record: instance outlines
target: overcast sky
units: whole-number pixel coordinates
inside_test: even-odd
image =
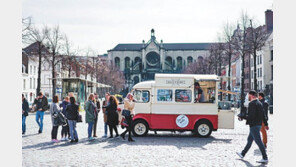
[[[272,9],[272,0],[23,0],[23,6],[22,11],[23,17],[32,16],[35,24],[40,26],[45,24],[50,26],[59,24],[62,31],[66,34],[76,47],[85,48],[90,47],[100,54],[107,53],[107,50],[114,48],[119,43],[141,43],[143,39],[147,42],[150,38],[150,30],[154,27],[156,38],[159,42],[162,38],[165,43],[211,42],[216,41],[218,32],[223,28],[223,24],[228,21],[236,23],[240,15],[242,10],[246,10],[249,15],[253,17],[261,24],[265,24],[265,18],[264,11],[267,9]]]

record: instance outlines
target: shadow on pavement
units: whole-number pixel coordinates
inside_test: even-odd
[[[122,144],[127,144],[133,146],[138,146],[140,145],[147,146],[151,145],[156,146],[171,145],[176,147],[179,149],[181,149],[185,147],[198,147],[205,150],[204,146],[210,143],[230,143],[232,139],[222,139],[216,138],[211,136],[207,138],[201,138],[195,137],[190,134],[181,134],[183,135],[177,134],[149,134],[145,137],[134,137],[132,138],[136,141],[134,142],[128,142],[127,139],[128,138],[126,135],[126,140],[123,140],[120,136],[119,138],[109,139],[106,141],[109,145],[102,147],[105,148],[114,148],[119,146]]]
[[[24,135],[22,136],[23,138],[32,136],[39,135],[39,133],[35,133],[35,134]]]
[[[237,159],[239,160],[243,162],[244,162],[247,167],[266,167],[267,164],[264,164],[254,165],[247,161],[242,159]]]

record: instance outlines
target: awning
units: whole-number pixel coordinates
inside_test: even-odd
[[[230,94],[238,94],[235,92],[233,92],[219,89],[218,92],[220,92]]]

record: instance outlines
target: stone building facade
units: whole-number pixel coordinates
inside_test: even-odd
[[[124,72],[125,77],[126,81],[126,87],[128,90],[135,84],[139,82],[149,80],[153,80],[155,73],[181,73],[185,69],[187,65],[198,60],[199,59],[203,59],[209,55],[209,50],[211,43],[164,43],[161,39],[159,43],[156,39],[154,29],[151,29],[151,37],[148,42],[142,41],[142,43],[119,44],[112,49],[108,51],[108,61],[117,67]]]

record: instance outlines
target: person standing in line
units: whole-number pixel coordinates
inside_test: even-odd
[[[133,100],[133,95],[129,93],[124,100],[124,110],[121,112],[125,119],[126,119],[128,126],[126,126],[126,130],[120,135],[125,141],[125,135],[128,131],[129,134],[128,135],[128,141],[133,142],[134,142],[134,141],[131,136],[132,124],[132,119],[134,115],[134,110],[133,112],[135,105],[135,104]]]
[[[36,113],[36,121],[39,127],[38,133],[42,133],[43,127],[43,123],[44,113],[48,108],[48,101],[46,97],[45,97],[41,91],[40,93],[39,91],[38,96],[34,101],[33,105],[34,105],[37,112]]]
[[[88,100],[85,104],[85,119],[87,124],[88,122],[88,138],[89,140],[93,140],[94,138],[92,136],[93,125],[94,125],[96,114],[95,116],[95,111],[96,107],[93,101],[94,101],[94,94],[90,94]]]
[[[70,136],[71,134],[71,143],[76,142],[78,142],[78,135],[76,129],[76,125],[78,118],[78,114],[79,114],[78,110],[79,106],[75,103],[75,99],[74,97],[70,97],[70,104],[67,105],[66,110],[66,117],[68,121]]]
[[[100,111],[100,103],[98,97],[98,96],[95,92],[94,94],[95,98],[94,99],[94,103],[96,107],[95,112],[95,118],[93,130],[93,137],[97,137],[96,133],[97,129],[98,114]]]
[[[269,104],[265,101],[265,97],[264,93],[260,92],[258,98],[261,103],[263,107],[264,117],[262,124],[261,130],[263,141],[263,145],[264,143],[265,148],[267,148],[267,134],[266,130],[269,130],[268,123],[268,108]]]
[[[262,154],[263,157],[264,158],[256,162],[261,163],[267,163],[268,161],[268,159],[265,148],[261,139],[260,132],[261,127],[264,117],[263,119],[264,116],[262,104],[260,102],[257,98],[257,92],[252,90],[252,91],[249,92],[248,97],[249,101],[250,101],[248,105],[248,113],[246,117],[246,124],[248,124],[250,128],[249,137],[248,135],[247,143],[245,147],[241,153],[237,152],[237,154],[240,158],[244,158],[244,157],[250,148],[254,140],[258,146]]]
[[[107,113],[106,108],[102,107],[103,112],[104,126],[104,133],[103,138],[106,138],[107,136],[108,130],[107,117]],[[108,91],[105,95],[105,100],[103,101],[102,106],[107,106],[107,105],[109,102],[110,93]]]
[[[70,138],[69,127],[68,121],[66,121],[67,123],[66,125],[62,126],[61,137],[61,141],[66,141]],[[70,103],[69,98],[69,96],[66,96],[61,105],[62,109],[62,112],[65,117],[66,115],[66,108],[69,103]]]
[[[117,128],[118,122],[119,122],[117,110],[118,102],[115,96],[110,96],[109,99],[109,104],[108,102],[107,106],[103,106],[103,108],[106,108],[107,116],[107,123],[109,127],[110,135],[111,136],[108,138],[113,138],[113,128],[116,134],[115,138],[119,136]]]
[[[53,101],[51,105],[50,106],[50,110],[52,125],[52,130],[51,134],[52,142],[56,142],[55,143],[59,142],[59,140],[57,140],[57,133],[59,125],[55,122],[55,118],[57,117],[59,111],[60,112],[61,112],[60,108],[58,104],[59,100],[58,96],[57,95],[53,97]]]
[[[25,121],[26,123],[26,118],[28,115],[29,109],[29,105],[27,100],[24,96],[24,94],[22,94],[22,134],[25,134],[26,130],[26,125]]]

